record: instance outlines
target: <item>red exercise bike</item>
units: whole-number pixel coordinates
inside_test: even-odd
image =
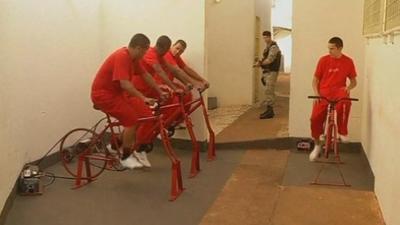
[[[102,119],[95,125],[93,129],[79,128],[70,131],[63,137],[60,146],[60,153],[62,163],[68,173],[75,177],[75,184],[74,188],[79,188],[95,180],[104,170],[121,171],[125,169],[120,166],[119,160],[121,153],[117,150],[120,146],[119,138],[123,130],[121,124],[106,114],[106,117]],[[174,113],[178,114],[182,114],[190,135],[193,144],[192,159],[190,177],[195,177],[200,170],[199,157],[199,147],[192,128],[193,128],[189,115],[201,105],[203,109],[203,115],[210,135],[208,149],[208,160],[213,160],[215,157],[215,137],[208,118],[207,112],[201,91],[199,91],[199,98],[184,105],[181,95],[179,103],[153,108],[153,116],[139,119],[139,123],[156,121],[155,125],[150,129],[146,135],[153,136],[157,133],[160,133],[164,148],[172,164],[171,189],[170,200],[173,201],[181,194],[183,190],[180,160],[173,149],[170,141],[168,132],[165,125],[170,124],[173,117],[165,118],[161,112],[168,109],[175,109]],[[106,121],[103,128],[99,128],[102,121]],[[137,143],[132,149],[140,148]]]
[[[98,133],[91,129],[81,128],[74,129],[66,134],[62,139],[60,146],[61,161],[67,172],[75,178],[75,188],[79,188],[92,182],[105,170],[119,171],[124,170],[119,163],[121,152],[107,148],[109,142],[115,149],[119,149],[120,145],[118,139],[122,131],[120,122],[112,120],[110,116],[106,114],[106,126]],[[142,123],[152,121],[157,121],[154,130],[156,132],[160,132],[164,148],[172,164],[171,173],[171,186],[170,201],[175,200],[183,191],[180,161],[172,147],[166,130],[164,126],[165,122],[164,115],[160,113],[161,107],[157,107],[153,109],[153,116],[141,118],[137,122]],[[139,147],[134,145],[133,150]]]
[[[324,155],[327,160],[319,160],[315,162],[323,163],[317,175],[314,180],[311,184],[316,185],[323,185],[344,186],[350,186],[345,180],[342,172],[339,165],[344,163],[341,161],[338,143],[338,130],[337,123],[336,106],[339,102],[346,101],[359,101],[355,98],[349,98],[329,99],[323,96],[308,96],[308,98],[313,99],[317,99],[322,101],[326,101],[328,104],[327,116],[325,124],[325,142],[323,145]],[[324,183],[320,182],[320,175],[324,168],[324,164],[333,164],[337,165],[337,168],[340,174],[343,183]],[[334,160],[332,161],[329,160],[329,156],[330,152],[334,154]]]

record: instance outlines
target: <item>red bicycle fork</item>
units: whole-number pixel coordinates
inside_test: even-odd
[[[215,147],[215,135],[212,129],[208,116],[203,97],[201,92],[199,92],[199,98],[185,104],[183,100],[183,96],[179,96],[180,110],[176,110],[167,122],[172,122],[173,118],[178,117],[180,113],[181,113],[191,139],[192,145],[192,153],[191,168],[189,177],[192,178],[196,176],[200,171],[200,149],[199,144],[195,135],[193,128],[193,124],[191,118],[188,116],[191,114],[201,106],[202,108],[203,117],[206,123],[207,128],[209,133],[208,155],[207,157],[208,161],[214,160],[216,156]]]
[[[184,106],[190,106],[190,109],[186,112],[187,116],[194,112],[197,108],[201,106],[202,108],[202,112],[203,116],[209,135],[209,141],[207,153],[207,160],[210,161],[215,160],[216,156],[215,139],[215,134],[211,126],[211,124],[209,120],[209,116],[206,107],[205,102],[203,96],[201,92],[199,92],[199,98],[188,103]],[[185,109],[185,108],[186,107],[182,108]]]

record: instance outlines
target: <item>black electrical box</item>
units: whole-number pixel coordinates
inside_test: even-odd
[[[26,165],[22,171],[18,180],[18,193],[22,195],[39,195],[43,193],[43,186],[40,179],[41,175],[39,169],[39,167],[35,165]]]

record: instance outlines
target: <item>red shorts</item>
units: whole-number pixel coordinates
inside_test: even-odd
[[[320,135],[324,133],[324,125],[327,115],[327,111],[328,103],[324,100],[319,101],[315,101],[314,103],[310,121],[311,121],[311,134],[314,139],[319,139]],[[336,120],[338,128],[338,133],[342,135],[348,135],[348,123],[349,115],[351,107],[351,101],[342,101],[336,104],[336,116],[337,114]],[[334,93],[325,92],[321,91],[321,95],[326,97],[330,99],[337,99],[345,97],[349,97],[343,88],[335,91]]]
[[[131,97],[129,98],[125,96],[121,95],[113,96],[107,93],[93,93],[91,97],[93,102],[100,110],[109,115],[119,120],[124,127],[131,127],[137,124],[137,120],[142,117],[152,115],[151,111],[148,107],[144,102],[144,101],[137,97]]]

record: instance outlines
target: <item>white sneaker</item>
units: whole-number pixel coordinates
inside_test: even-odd
[[[319,145],[315,145],[314,149],[312,151],[309,156],[309,160],[312,162],[316,160],[319,156],[321,152],[321,146]]]
[[[147,157],[147,153],[145,151],[139,152],[135,151],[133,152],[136,157],[141,164],[146,167],[151,167],[151,163],[149,161]]]
[[[143,167],[143,163],[142,165],[132,154],[130,156],[123,160],[120,159],[120,163],[123,167],[131,169],[137,168],[141,168]]]
[[[343,143],[348,143],[349,141],[349,139],[347,135],[343,135],[339,134],[339,140]]]
[[[319,139],[321,142],[325,141],[325,134],[321,134],[319,138]]]

